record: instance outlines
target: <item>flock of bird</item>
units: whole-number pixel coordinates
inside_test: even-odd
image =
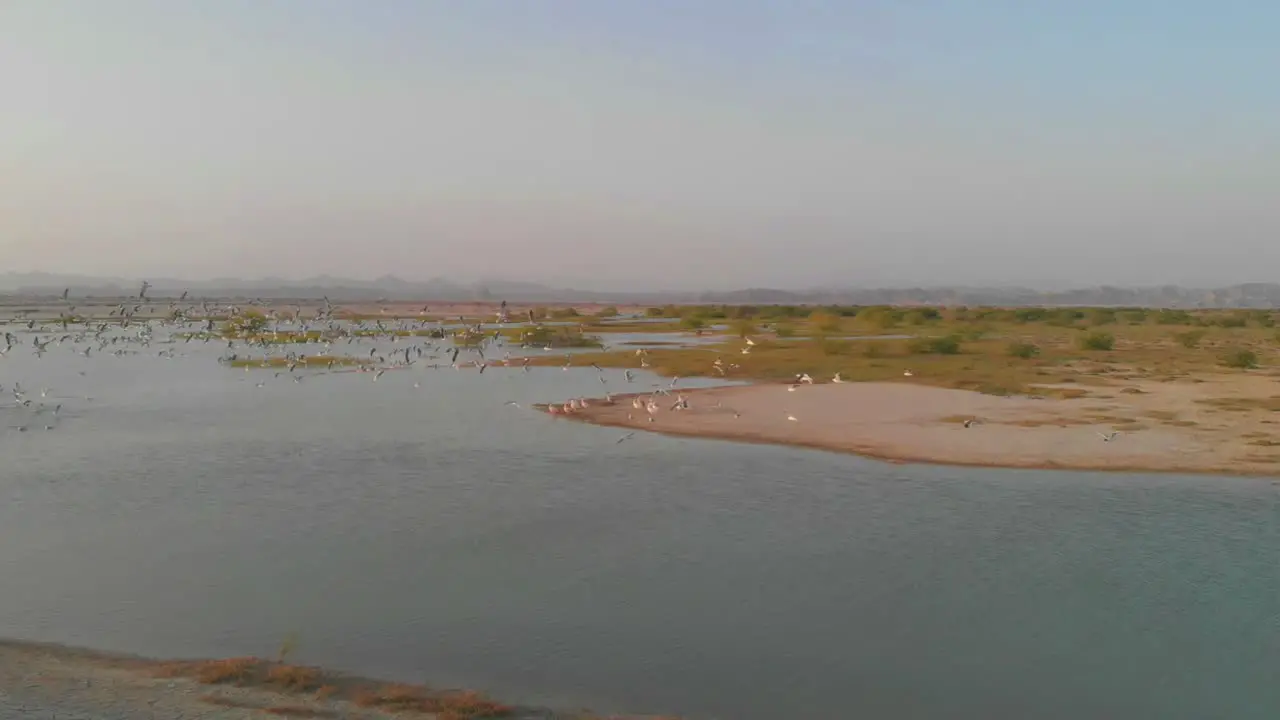
[[[190,344],[218,346],[217,363],[250,371],[277,368],[269,377],[264,371],[252,384],[259,389],[272,382],[300,383],[313,377],[341,373],[367,373],[375,383],[390,371],[414,368],[476,370],[482,375],[492,364],[516,368],[530,373],[530,352],[553,350],[546,343],[534,344],[535,334],[529,331],[509,340],[500,327],[496,329],[459,318],[456,324],[426,318],[429,307],[423,306],[418,318],[343,320],[326,297],[319,309],[276,308],[258,299],[239,304],[189,300],[187,292],[174,299],[149,299],[150,283],[142,283],[136,297],[112,306],[78,300],[64,290],[58,303],[35,310],[20,310],[9,321],[0,320],[0,361],[25,352],[40,360],[65,350],[89,361],[102,357],[150,356],[170,360],[188,356]],[[55,430],[59,425],[64,403],[72,407],[80,397],[56,393],[51,387],[32,392],[0,362],[0,420],[4,430],[23,432],[34,429]],[[257,318],[250,332],[227,332],[243,318]],[[577,397],[564,407],[586,407],[587,400]],[[78,376],[89,376],[94,366],[81,364]],[[630,369],[622,374],[628,385],[637,379]],[[612,402],[612,394],[605,392],[605,402]],[[606,384],[603,369],[598,380]]]
[[[532,332],[518,336],[515,358],[501,327],[487,330],[460,317],[453,325],[426,318],[428,307],[422,307],[419,319],[342,320],[326,297],[313,313],[305,314],[301,305],[285,311],[256,299],[243,304],[210,304],[208,300],[188,301],[188,293],[159,303],[146,296],[151,284],[143,282],[136,297],[111,307],[100,305],[80,309],[68,290],[62,293],[61,305],[37,319],[30,310],[19,313],[4,327],[0,361],[24,347],[39,359],[56,349],[67,347],[87,360],[104,355],[119,357],[152,353],[160,359],[183,357],[186,344],[222,344],[218,362],[251,371],[255,367],[280,368],[268,379],[255,380],[254,387],[263,388],[270,381],[286,380],[296,384],[320,375],[353,372],[370,374],[375,383],[389,371],[418,367],[486,370],[493,363],[530,372],[530,351],[553,349],[531,343]],[[7,428],[21,432],[38,428],[51,431],[59,425],[64,402],[73,400],[43,387],[36,396],[14,379],[7,385],[0,381],[0,394],[9,394],[13,404],[0,406],[13,412]],[[661,410],[677,412],[690,410],[690,399],[678,386],[679,376],[666,383],[654,383],[649,390],[632,394],[630,420],[644,416],[652,424]],[[583,411],[593,402],[582,396],[544,406],[548,414],[565,415]],[[255,317],[257,324],[247,333],[227,333],[225,323]],[[593,364],[604,390],[602,404],[616,403],[603,368]],[[722,377],[740,366],[716,358],[710,367]],[[800,372],[787,389],[814,384],[813,376]],[[649,368],[646,349],[635,350],[639,369]],[[740,353],[749,355],[756,342],[745,337]],[[629,386],[637,380],[633,371],[625,368],[622,379]],[[740,412],[716,403],[713,409],[740,417]],[[1113,442],[1119,433],[1099,434],[1104,442]],[[965,429],[980,423],[977,417],[963,421]],[[800,422],[793,413],[784,412],[785,421]],[[845,383],[839,372],[829,382]],[[627,433],[618,442],[634,437]]]

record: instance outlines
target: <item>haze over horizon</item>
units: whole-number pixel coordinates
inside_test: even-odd
[[[1123,5],[1090,0],[1048,8],[1003,0],[912,4],[867,1],[543,2],[212,2],[15,0],[0,9],[0,270],[190,278],[330,275],[361,278],[500,277],[582,288],[719,289],[845,285],[1218,285],[1280,278],[1280,95],[1268,71],[1280,65],[1280,7],[1256,3],[1133,0]]]

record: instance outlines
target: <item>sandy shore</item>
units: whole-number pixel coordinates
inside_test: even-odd
[[[278,720],[282,718],[349,718],[353,720],[391,720],[397,718],[427,718],[433,715],[418,712],[365,707],[342,697],[352,695],[352,689],[367,688],[380,692],[404,690],[406,686],[321,672],[326,687],[317,692],[280,690],[269,687],[202,683],[190,676],[202,667],[236,661],[164,661],[103,653],[57,645],[0,640],[0,718],[55,718],[59,720],[147,720],[194,719]],[[543,708],[512,707],[505,717],[514,720],[606,720],[606,717],[575,712],[562,713]],[[608,716],[608,720],[647,720],[639,716]]]
[[[1280,476],[1280,417],[1270,406],[1280,407],[1279,385],[1265,377],[1234,375],[1174,383],[1140,382],[1118,387],[1072,387],[1083,396],[1070,399],[996,396],[908,383],[856,383],[805,385],[761,384],[682,391],[690,407],[673,411],[676,394],[655,396],[660,409],[652,415],[631,405],[634,395],[616,396],[612,405],[597,401],[562,418],[671,434],[801,446],[853,453],[893,461],[1000,467],[1175,472]],[[1119,433],[1108,443],[1099,434]]]

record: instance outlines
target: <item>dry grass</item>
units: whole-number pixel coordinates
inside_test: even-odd
[[[306,667],[287,665],[277,665],[270,668],[267,673],[267,684],[292,692],[308,692],[317,690],[323,686],[323,677],[318,670]]]
[[[154,668],[154,674],[161,677],[187,677],[206,685],[232,685],[244,688],[259,688],[291,695],[306,696],[325,701],[348,701],[357,706],[391,712],[409,712],[433,714],[437,720],[480,720],[510,716],[514,709],[474,691],[433,691],[421,686],[402,684],[383,684],[331,675],[317,668],[284,664],[250,657],[217,660],[165,663]],[[335,715],[325,710],[296,705],[260,706],[245,700],[205,694],[201,699],[207,703],[229,707],[253,708],[288,717],[331,717]]]
[[[357,706],[395,712],[418,712],[432,714],[439,720],[478,720],[482,718],[499,718],[509,716],[513,709],[472,691],[433,693],[416,686],[394,684],[361,690],[352,700]]]
[[[203,703],[218,707],[245,710],[257,710],[281,717],[298,718],[334,718],[341,717],[340,713],[332,709],[299,705],[266,705],[248,700],[217,695],[206,694],[197,698]]]

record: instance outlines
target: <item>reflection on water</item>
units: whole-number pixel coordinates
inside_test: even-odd
[[[810,451],[641,435],[619,446],[613,429],[575,424],[504,405],[601,394],[595,370],[424,370],[314,376],[302,382],[217,365],[218,345],[178,345],[178,356],[83,357],[53,345],[41,360],[25,348],[0,360],[5,404],[13,382],[64,406],[55,430],[0,431],[0,574],[0,634],[168,656],[272,653],[286,632],[298,632],[300,660],[393,677],[483,688],[507,697],[613,710],[684,713],[694,718],[1274,718],[1280,710],[1276,637],[1280,629],[1280,518],[1276,488],[1264,481],[1000,471],[898,466]],[[621,372],[607,371],[608,389],[624,389]]]

